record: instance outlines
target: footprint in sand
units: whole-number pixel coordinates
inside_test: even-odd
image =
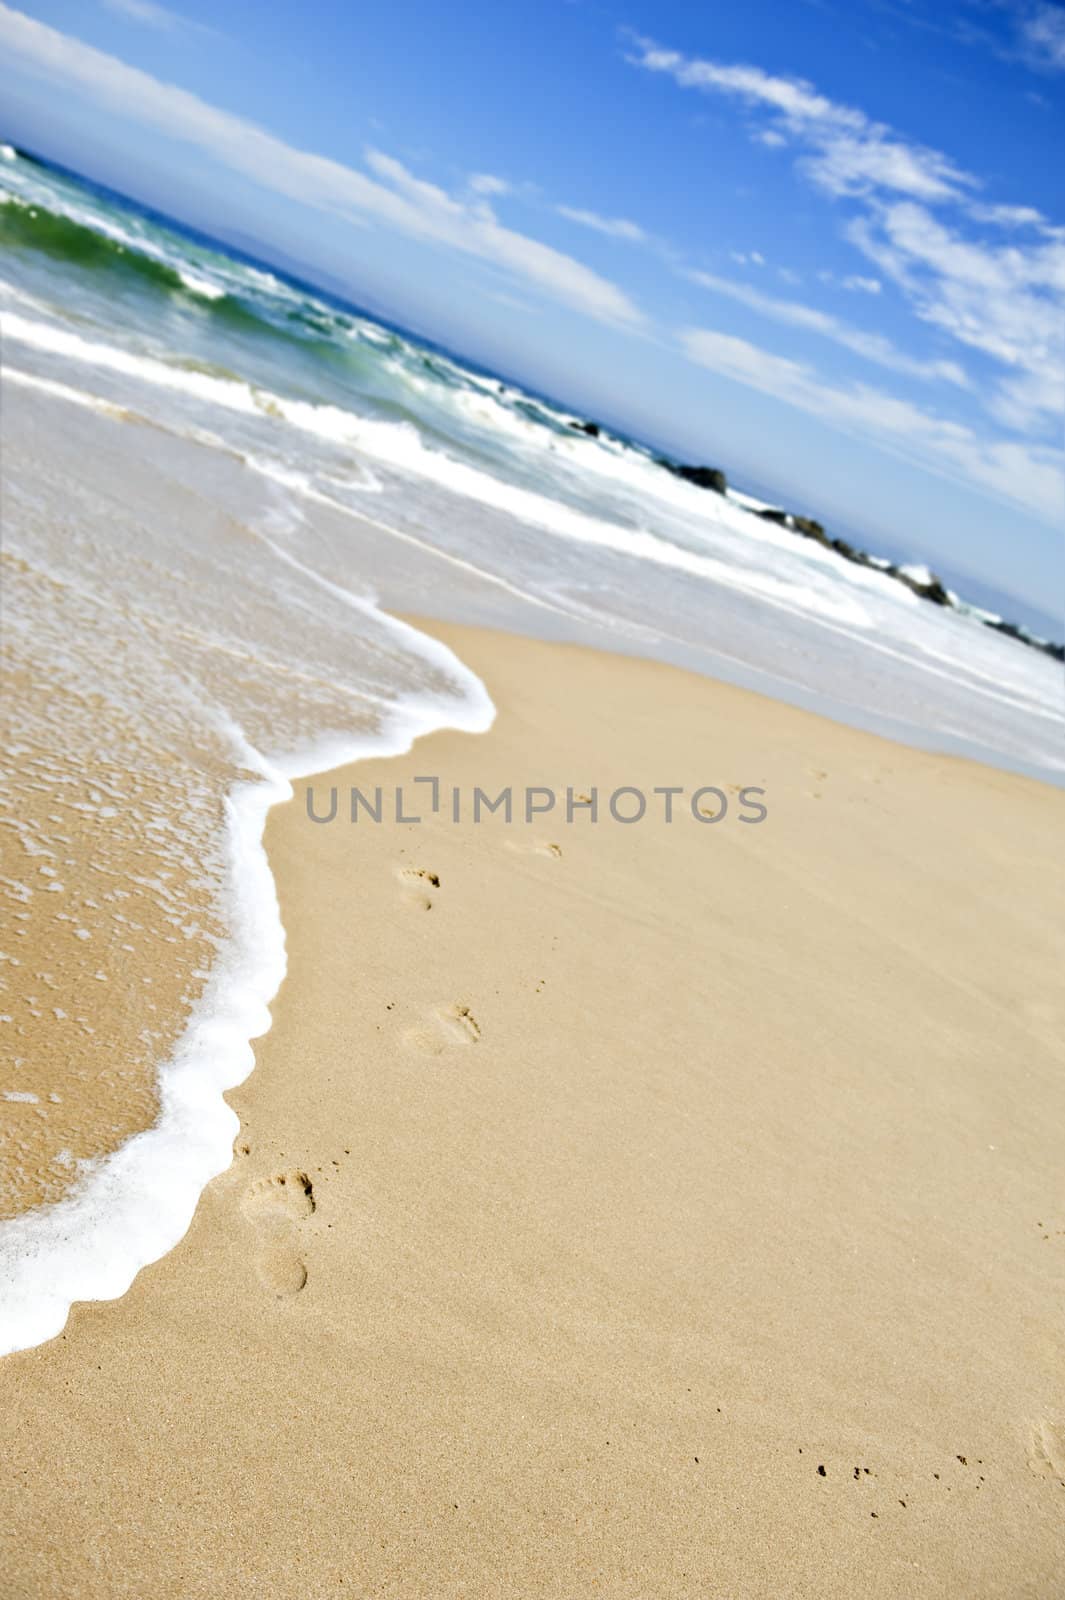
[[[1056,1479],[1061,1485],[1065,1486],[1065,1426],[1044,1419],[1032,1426],[1030,1437],[1028,1463],[1032,1471],[1040,1476]]]
[[[516,841],[507,839],[504,846],[513,852],[525,854],[535,854],[556,859],[561,857],[563,853],[561,846],[557,843],[544,841],[536,841],[529,843]]]
[[[411,907],[426,910],[432,909],[433,899],[431,891],[437,891],[440,886],[439,874],[429,870],[412,867],[397,867],[394,874],[404,891],[404,900]]]
[[[263,1286],[279,1297],[291,1296],[301,1291],[307,1280],[306,1268],[299,1254],[299,1224],[316,1210],[312,1183],[306,1173],[295,1169],[255,1182],[246,1190],[241,1203],[242,1212],[257,1231],[259,1243],[256,1268]]]
[[[434,1010],[430,1014],[428,1026],[408,1030],[403,1036],[404,1044],[429,1055],[441,1055],[450,1047],[477,1044],[481,1037],[481,1028],[469,1006],[460,1002]]]

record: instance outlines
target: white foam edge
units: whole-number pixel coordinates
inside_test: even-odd
[[[84,339],[67,329],[36,323],[14,312],[0,312],[0,332],[9,340],[159,387],[169,388],[231,411],[280,416],[302,432],[349,445],[402,472],[411,473],[494,510],[543,529],[555,536],[677,569],[758,596],[761,600],[806,617],[811,615],[858,627],[870,626],[870,618],[851,586],[822,588],[791,582],[769,573],[737,568],[707,553],[691,551],[642,528],[628,528],[588,514],[532,490],[512,484],[424,445],[414,425],[366,419],[335,405],[291,399],[238,380],[175,368],[155,357]]]
[[[187,1233],[203,1188],[231,1164],[239,1120],[222,1096],[247,1078],[255,1063],[252,1042],[270,1030],[270,1006],[286,973],[285,931],[262,835],[270,808],[294,796],[293,782],[357,762],[406,754],[420,736],[450,728],[475,734],[489,729],[496,711],[483,684],[447,646],[385,612],[377,615],[430,663],[443,668],[466,691],[463,698],[407,695],[375,734],[320,742],[282,760],[267,760],[246,745],[238,728],[231,729],[245,766],[262,774],[258,781],[236,783],[225,796],[223,844],[230,932],[188,1025],[158,1076],[159,1110],[155,1123],[85,1169],[73,1190],[60,1200],[0,1222],[0,1356],[39,1345],[62,1333],[74,1302],[115,1300],[125,1294],[139,1272],[171,1251]]]
[[[453,492],[563,539],[680,570],[742,593],[832,631],[852,636],[857,629],[870,648],[946,678],[921,656],[890,649],[873,639],[874,621],[861,598],[883,598],[919,613],[923,603],[905,587],[882,573],[841,561],[814,543],[795,538],[755,518],[760,541],[776,544],[799,557],[810,583],[781,578],[769,571],[734,566],[709,552],[679,546],[646,529],[623,527],[503,480],[424,445],[413,424],[383,422],[358,416],[339,407],[289,399],[240,381],[176,369],[157,359],[85,340],[67,330],[30,321],[16,314],[0,312],[0,330],[11,340],[189,394],[224,409],[254,414],[267,407],[301,431],[348,443],[398,471],[412,473]],[[680,483],[719,516],[726,499]],[[1053,709],[1040,709],[1039,715],[1058,720],[1059,694],[1055,679]],[[310,486],[291,473],[287,486],[307,495]],[[989,647],[976,629],[969,645]],[[399,532],[374,518],[365,518],[395,535]],[[262,473],[263,462],[252,457],[247,464]],[[355,509],[332,501],[338,509],[360,517]],[[733,509],[733,513],[750,523],[747,513]],[[827,587],[816,586],[818,576],[825,578]],[[1002,696],[978,685],[980,693]]]

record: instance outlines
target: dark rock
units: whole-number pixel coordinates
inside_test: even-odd
[[[830,543],[822,525],[816,520],[776,508],[768,507],[758,511],[757,515],[764,520],[769,521],[826,545]]]
[[[931,583],[925,584],[915,584],[911,586],[920,597],[940,606],[948,606],[952,603],[948,592],[940,580],[933,575]]]
[[[667,463],[671,471],[677,476],[699,487],[711,490],[724,495],[727,490],[727,475],[720,469],[691,465],[675,465]]]
[[[765,507],[755,512],[760,518],[811,539],[831,549],[843,559],[878,572],[903,584],[920,598],[941,607],[952,608],[956,604],[943,582],[931,571],[926,582],[894,564],[875,557],[839,537],[829,539],[820,521],[773,507]],[[727,476],[720,469],[676,463],[663,457],[656,457],[657,464],[688,482],[724,494],[727,490]],[[1039,639],[1016,624],[999,619],[982,618],[983,624],[1049,656],[1056,661],[1065,663],[1065,644]],[[594,424],[579,423],[571,425],[590,433],[599,431]]]
[[[984,625],[1009,637],[1029,647],[1035,648],[1058,662],[1065,662],[1065,644],[1043,640],[1028,633],[1017,624],[1000,619],[984,619]]]
[[[1025,643],[1024,636],[1019,625],[1000,619],[986,621],[986,626]]]
[[[942,583],[934,573],[929,573],[929,582],[923,582],[899,568],[891,575],[907,586],[910,590],[921,598],[942,606],[950,606],[952,602],[948,592]]]
[[[598,424],[590,421],[576,421],[570,423],[570,427],[575,430],[583,432],[593,438],[598,438],[600,435],[600,428]]]

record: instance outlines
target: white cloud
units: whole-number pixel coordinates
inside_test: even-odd
[[[969,207],[969,216],[977,221],[1004,228],[1036,228],[1046,232],[1049,227],[1047,220],[1040,211],[1031,207],[1019,205],[985,205],[975,204]]]
[[[772,75],[753,65],[731,65],[687,57],[640,38],[629,60],[643,69],[669,75],[682,87],[729,96],[776,119],[769,129],[755,128],[754,135],[761,143],[796,145],[805,150],[804,170],[816,184],[835,195],[889,191],[931,201],[957,197],[977,186],[977,180],[957,167],[945,154],[903,138],[884,124],[871,120],[859,109],[833,101],[805,80]]]
[[[908,296],[918,317],[950,334],[956,341],[989,357],[1011,370],[1009,375],[987,393],[988,409],[1011,427],[1041,427],[1059,433],[1065,405],[1065,319],[1061,302],[1065,287],[1065,232],[1052,232],[1027,249],[968,239],[917,204],[902,201],[851,222],[848,237]]]
[[[853,274],[841,277],[831,270],[823,269],[816,274],[820,282],[853,293],[861,293],[869,295],[879,295],[882,291],[882,285],[879,279]]]
[[[648,242],[648,236],[645,230],[635,223],[626,219],[604,217],[592,211],[560,205],[555,208],[561,216],[574,223],[611,237],[642,244]]]
[[[754,66],[721,64],[709,60],[684,57],[678,52],[660,48],[649,39],[636,40],[639,53],[629,58],[633,63],[649,70],[667,73],[681,86],[733,94],[752,104],[758,104],[781,115],[789,125],[832,125],[839,129],[860,130],[866,121],[863,113],[838,105],[819,93],[807,81],[773,76]]]
[[[1003,426],[1020,430],[1055,420],[1061,409],[1060,296],[1065,285],[1065,236],[1029,207],[976,207],[970,196],[974,181],[937,153],[909,143],[855,109],[836,104],[802,81],[773,77],[754,67],[721,67],[643,45],[640,65],[689,86],[729,94],[774,118],[769,141],[797,146],[806,175],[831,194],[858,194],[863,210],[848,229],[853,243],[909,298],[919,318],[1005,366],[1005,375],[987,390],[987,408]],[[475,172],[460,195],[450,193],[380,150],[368,150],[361,168],[290,146],[265,129],[11,9],[0,0],[0,39],[8,56],[64,93],[80,94],[112,113],[186,143],[263,189],[358,224],[372,223],[500,269],[521,285],[602,322],[631,330],[645,325],[640,310],[620,287],[569,255],[502,225],[491,210],[491,198],[511,191],[505,179]],[[711,329],[690,329],[680,337],[689,358],[949,475],[1045,514],[1060,511],[1061,465],[1050,449],[993,438],[866,385],[826,381],[812,368]],[[703,285],[788,325],[804,328],[904,376],[965,384],[965,375],[955,363],[912,359],[888,340],[818,310],[703,273]],[[675,253],[633,221],[559,206],[569,220],[614,238],[652,247],[677,271],[683,268]],[[971,240],[941,223],[928,207],[939,200],[997,230],[1029,230],[1021,249],[1010,232],[996,232],[994,245]],[[879,291],[879,279],[852,274],[839,285],[871,296]],[[115,4],[145,6],[153,0],[115,0]],[[764,265],[759,252],[747,252],[746,262]]]
[[[619,287],[568,255],[501,225],[483,202],[471,207],[410,173],[398,160],[372,151],[366,160],[374,176],[324,156],[293,147],[252,122],[208,104],[194,94],[156,78],[0,3],[0,37],[8,55],[65,91],[80,92],[105,109],[201,149],[212,159],[269,191],[354,222],[373,221],[413,238],[442,245],[500,268],[584,315],[619,326],[637,327],[643,320],[638,308]]]
[[[524,316],[534,316],[538,314],[538,309],[517,297],[501,291],[490,291],[488,298]]]
[[[886,129],[873,125],[859,136],[836,134],[810,140],[818,148],[802,162],[806,174],[818,185],[836,197],[887,190],[930,201],[938,201],[958,196],[961,185],[975,185],[976,181],[953,166],[947,157],[931,150],[892,138]]]
[[[213,27],[172,10],[154,0],[99,0],[103,8],[124,19],[146,27],[169,33],[184,32],[217,36],[217,30]]]
[[[643,69],[668,75],[683,88],[729,96],[770,122],[755,124],[754,137],[775,133],[798,153],[798,171],[826,194],[858,202],[859,212],[846,227],[847,238],[906,296],[916,317],[1009,370],[984,386],[984,404],[997,421],[1017,430],[1059,434],[1065,403],[1065,321],[1061,299],[1065,286],[1065,235],[1032,206],[984,203],[973,194],[979,181],[941,152],[913,142],[856,108],[833,101],[803,80],[772,75],[755,66],[736,66],[694,59],[638,39],[633,62]],[[1065,63],[1065,8],[1039,0],[999,0],[1014,9],[1030,41],[1040,39],[1049,58],[1060,45]],[[879,292],[880,280],[853,273],[841,285],[872,294]],[[932,211],[941,205],[953,208],[954,220],[949,228]],[[1002,232],[1027,234],[1023,244],[1002,242]]]
[[[431,218],[438,223],[442,219],[460,220],[468,214],[463,204],[449,196],[442,188],[427,181],[416,178],[400,161],[370,147],[365,153],[366,165],[401,195],[418,207],[419,212],[428,222]]]
[[[477,194],[488,197],[495,196],[503,196],[511,193],[511,185],[505,180],[495,175],[484,173],[472,174],[468,180],[470,189]]]
[[[955,362],[938,360],[924,361],[913,358],[898,349],[882,335],[857,328],[822,310],[792,301],[779,299],[756,288],[695,269],[687,274],[690,280],[711,291],[726,297],[776,321],[818,334],[866,359],[890,370],[924,381],[943,381],[962,387],[968,387],[968,381],[962,368]]]
[[[186,20],[153,0],[101,0],[104,8],[114,13],[145,25],[167,30],[184,25]]]
[[[1047,431],[1060,434],[1062,414],[1065,409],[1065,378],[1060,365],[1034,368],[1000,380],[987,400],[988,410],[1006,427],[1021,433],[1030,432],[1040,419],[1046,418],[1049,425]]]
[[[923,32],[939,35],[951,44],[984,49],[1000,59],[1012,63],[1019,61],[1039,72],[1065,69],[1065,9],[1059,0],[968,0],[967,8],[942,5],[930,8],[913,6],[910,0],[879,0],[879,8],[890,13],[894,23],[908,25]],[[1012,37],[1006,42],[999,27],[989,26],[989,12],[1003,12],[1012,28]],[[1046,107],[1050,103],[1034,90],[1025,90],[1025,97],[1034,103]]]
[[[1036,64],[1055,70],[1065,70],[1065,7],[1049,3],[1043,2],[1025,7],[1019,20],[1021,37]]]
[[[1011,441],[983,438],[968,427],[864,384],[839,385],[823,380],[813,368],[773,354],[744,340],[711,329],[687,329],[681,336],[682,346],[691,361],[862,437],[913,462],[970,487],[977,486],[1043,517],[1059,518],[1065,486],[1060,453]]]

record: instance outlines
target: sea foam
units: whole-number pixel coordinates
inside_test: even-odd
[[[115,1299],[124,1294],[140,1270],[169,1252],[186,1233],[203,1187],[230,1164],[238,1120],[222,1096],[246,1077],[255,1063],[252,1042],[270,1029],[270,1005],[286,971],[285,939],[275,886],[262,841],[268,809],[292,796],[292,780],[353,762],[405,753],[420,736],[449,727],[474,734],[488,729],[496,713],[482,682],[445,646],[398,619],[377,613],[404,646],[463,687],[462,697],[409,696],[385,719],[375,735],[310,745],[294,757],[268,759],[249,745],[235,724],[230,729],[236,759],[259,779],[235,784],[225,799],[224,851],[227,870],[226,897],[230,934],[179,1045],[159,1069],[159,1113],[152,1127],[131,1137],[114,1153],[87,1165],[75,1187],[61,1200],[0,1222],[0,1356],[39,1344],[61,1333],[73,1302]],[[369,601],[345,594],[346,601],[365,614]]]

